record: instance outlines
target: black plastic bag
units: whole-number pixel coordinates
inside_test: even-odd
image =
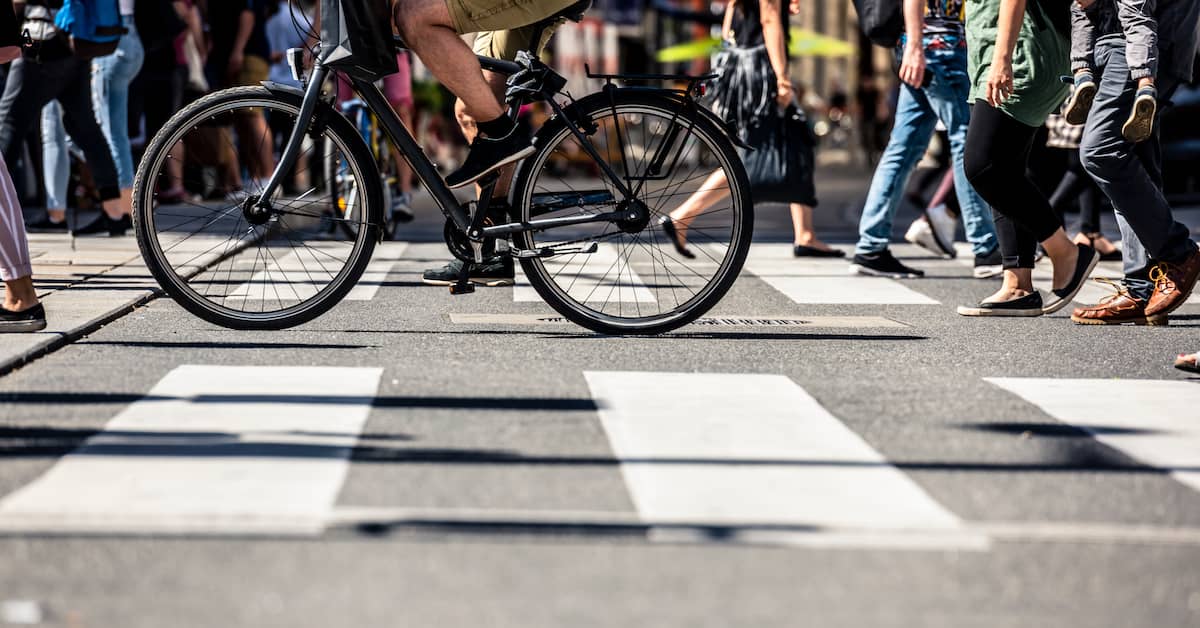
[[[388,0],[321,0],[321,37],[323,44],[331,47],[329,51],[321,52],[326,66],[340,70],[352,76],[369,81],[373,81],[397,72],[396,52],[392,33],[390,9]]]
[[[808,125],[804,114],[793,104],[780,114],[776,113],[763,118],[760,123],[749,128],[746,141],[754,150],[747,151],[743,159],[751,185],[751,194],[754,202],[799,203],[815,207],[817,203],[813,173],[815,162],[814,148],[817,140]]]

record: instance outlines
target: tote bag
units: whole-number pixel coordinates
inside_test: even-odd
[[[813,178],[815,138],[802,112],[793,104],[781,113],[777,110],[749,129],[746,140],[753,150],[747,152],[743,159],[751,185],[751,195],[754,202],[799,203],[815,207],[817,203]]]
[[[326,66],[340,70],[354,77],[369,81],[374,81],[398,71],[391,26],[392,22],[388,0],[321,0],[321,37],[324,45],[332,46],[332,51],[324,53]]]

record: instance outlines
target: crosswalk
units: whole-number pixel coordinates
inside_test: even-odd
[[[648,542],[709,542],[909,550],[988,551],[996,539],[1109,537],[1200,545],[1200,530],[1105,527],[1091,524],[971,522],[954,513],[929,486],[922,485],[794,380],[781,375],[759,374],[586,370],[581,373],[595,407],[590,415],[608,440],[613,474],[619,474],[634,510],[630,513],[557,511],[552,508],[493,512],[486,509],[384,509],[393,520],[418,511],[422,520],[533,521],[641,527]],[[181,365],[166,373],[143,397],[124,408],[99,431],[24,486],[0,498],[0,533],[36,533],[218,536],[223,535],[320,536],[341,521],[371,519],[372,511],[337,505],[359,438],[376,407],[383,367],[297,367]],[[1200,493],[1200,429],[1194,420],[1200,389],[1191,383],[1138,380],[991,378],[985,381],[1030,404],[1030,410],[1089,432],[1102,443]]]
[[[897,256],[928,272],[929,278],[902,280],[851,275],[847,259],[794,258],[790,243],[755,243],[750,249],[742,273],[742,282],[759,282],[801,309],[805,306],[947,306],[943,278],[969,279],[974,258],[964,246],[953,260],[935,259],[913,245],[901,244],[892,247]],[[645,275],[656,266],[613,244],[601,243],[594,253],[566,255],[544,261],[549,273],[571,280],[562,282],[564,290],[575,300],[591,304],[653,304],[666,296],[677,276],[668,281]],[[318,245],[316,251],[293,251],[277,259],[243,261],[247,268],[260,267],[242,283],[233,287],[226,298],[235,306],[240,298],[248,302],[303,299],[313,296],[332,276],[321,267],[322,259]],[[370,301],[376,297],[391,275],[403,263],[412,243],[404,242],[381,242],[361,279],[344,299],[348,301]],[[539,303],[543,301],[517,264],[514,287],[504,289],[514,303]],[[1112,288],[1102,282],[1088,281],[1075,299],[1077,305],[1093,304],[1112,293]],[[989,294],[995,282],[972,280],[967,285],[976,289],[964,291],[964,303]],[[1091,278],[1120,279],[1120,263],[1099,263]],[[1042,262],[1034,273],[1035,286],[1044,291],[1051,290],[1049,262]],[[423,244],[421,250],[425,256],[445,255],[440,246]],[[697,246],[716,260],[723,254],[715,245]],[[1200,290],[1186,305],[1200,308]],[[706,268],[712,264],[703,258],[689,263]],[[699,289],[699,284],[687,286],[691,290]]]

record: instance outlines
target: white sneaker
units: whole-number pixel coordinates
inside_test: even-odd
[[[914,221],[907,230],[904,236],[905,240],[922,248],[940,257],[947,257],[946,253],[939,247],[934,231],[929,222],[923,216]]]

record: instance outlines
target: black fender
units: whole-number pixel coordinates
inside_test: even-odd
[[[353,124],[333,106],[329,100],[322,98],[314,111],[314,120],[308,131],[310,135],[319,135],[331,121],[334,117],[346,120],[353,130]],[[304,90],[298,87],[271,81],[263,81],[259,84],[274,95],[284,97],[295,102],[298,108],[302,102],[305,96]],[[357,130],[353,135],[358,136]]]

